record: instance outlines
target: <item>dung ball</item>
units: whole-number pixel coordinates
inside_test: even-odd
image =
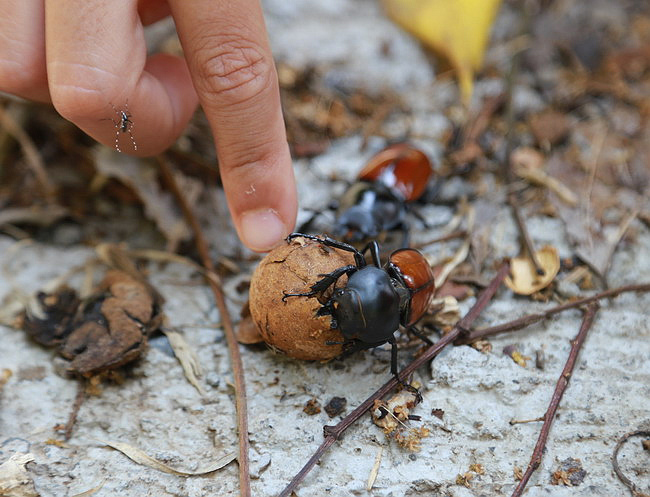
[[[341,354],[344,339],[339,329],[331,329],[331,317],[316,315],[323,305],[330,297],[335,287],[343,287],[347,282],[347,277],[343,276],[333,285],[323,292],[310,297],[294,296],[283,299],[284,293],[304,293],[310,291],[312,285],[322,279],[321,275],[329,273],[343,266],[354,264],[354,258],[352,253],[329,247],[310,239],[299,237],[272,250],[260,263],[252,276],[249,298],[251,315],[266,343],[274,349],[291,357],[306,360],[328,360]]]

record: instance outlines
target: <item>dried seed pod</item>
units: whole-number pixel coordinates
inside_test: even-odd
[[[265,342],[273,348],[295,358],[307,360],[328,360],[341,354],[343,337],[339,330],[331,328],[331,316],[317,316],[318,311],[331,295],[333,288],[313,297],[294,297],[283,300],[284,292],[291,293],[305,292],[325,274],[344,266],[354,264],[354,259],[351,253],[324,246],[317,242],[299,237],[274,249],[260,262],[253,275],[250,288],[250,312]],[[338,280],[336,287],[344,287],[348,279],[344,276]]]

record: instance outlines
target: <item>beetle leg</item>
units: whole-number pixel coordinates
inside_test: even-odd
[[[357,266],[353,265],[349,265],[338,268],[327,274],[320,274],[323,278],[311,286],[309,292],[299,293],[291,293],[283,292],[284,295],[282,299],[285,302],[287,297],[303,296],[307,297],[311,297],[328,289],[332,285],[336,283],[341,276],[349,274],[358,270]]]
[[[408,248],[410,243],[410,227],[408,223],[404,221],[402,221],[399,226],[402,232],[402,242],[401,244],[403,248]]]
[[[360,351],[375,347],[378,344],[369,344],[365,342],[356,339],[352,339],[345,342],[344,343],[346,346],[343,353],[340,357],[343,358],[347,357],[350,355]]]
[[[395,378],[398,383],[405,389],[412,393],[416,395],[416,403],[422,402],[423,398],[418,389],[414,387],[400,378],[398,371],[397,356],[397,345],[395,340],[396,339],[392,338],[387,342],[391,344],[391,372]]]
[[[433,345],[433,342],[420,330],[418,328],[414,326],[410,326],[408,329],[411,333],[424,342],[429,346]]]
[[[318,237],[318,236],[294,232],[287,236],[286,241],[289,242],[294,238],[301,237],[316,241],[326,246],[328,246],[353,253],[357,267],[361,268],[367,265],[364,258],[363,253],[351,245],[333,239],[328,236]]]
[[[408,209],[411,214],[422,223],[423,227],[426,229],[430,229],[432,226],[417,208],[413,206],[409,206]]]
[[[381,264],[378,243],[374,240],[372,240],[364,247],[361,253],[364,254],[369,250],[373,261],[376,267],[381,267]]]

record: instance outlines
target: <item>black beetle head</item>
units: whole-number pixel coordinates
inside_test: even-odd
[[[373,266],[368,266],[350,276],[347,287],[335,289],[331,299],[332,314],[341,332],[346,339],[356,339],[368,343],[384,343],[391,338],[399,326],[400,297],[387,273],[381,269]]]

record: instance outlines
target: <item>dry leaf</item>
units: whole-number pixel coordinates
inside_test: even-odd
[[[398,24],[417,38],[426,46],[447,59],[457,72],[463,101],[468,102],[472,92],[474,72],[480,69],[492,24],[502,0],[381,0],[389,16]]]
[[[11,370],[7,368],[3,368],[0,372],[0,391],[5,384],[6,384],[13,374]]]
[[[379,447],[377,454],[376,453],[375,461],[371,470],[366,486],[366,491],[370,492],[372,489],[376,480],[380,466],[383,452],[383,447]]]
[[[575,207],[571,207],[562,202],[554,195],[550,195],[549,199],[564,223],[568,237],[574,246],[576,255],[600,278],[606,282],[608,272],[615,250],[638,213],[650,205],[647,187],[643,182],[642,176],[635,174],[630,181],[640,188],[638,192],[626,187],[622,188],[609,186],[598,179],[598,169],[594,165],[590,171],[585,171],[572,165],[567,158],[556,154],[547,161],[547,171],[578,195],[579,203]],[[644,162],[643,167],[648,168]]]
[[[92,488],[81,493],[74,495],[70,497],[87,497],[94,494],[95,493],[101,489],[105,485],[105,481],[99,485]]]
[[[578,202],[576,195],[562,183],[545,172],[540,169],[520,168],[516,168],[515,173],[520,177],[528,182],[546,187],[557,195],[562,201],[571,206],[575,206]]]
[[[39,493],[35,489],[33,481],[26,468],[26,464],[34,460],[34,456],[30,454],[17,453],[12,456],[0,466],[0,495],[6,497],[38,497]]]
[[[139,357],[146,347],[148,333],[157,326],[154,325],[157,309],[156,302],[146,285],[136,280],[123,271],[109,270],[95,295],[86,301],[81,315],[77,316],[60,350],[62,356],[71,361],[68,371],[88,376],[123,365]]]
[[[522,367],[526,368],[527,364],[527,361],[531,359],[529,358],[531,357],[525,356],[518,351],[514,351],[511,355],[512,360]]]
[[[422,320],[423,324],[439,327],[444,329],[455,325],[460,319],[460,308],[457,299],[454,297],[449,295],[442,298],[436,298],[432,300],[427,313]]]
[[[171,194],[162,190],[159,186],[157,168],[152,164],[148,164],[138,159],[115,153],[106,147],[100,147],[95,154],[95,163],[99,174],[109,178],[115,178],[130,188],[138,195],[144,206],[146,215],[155,222],[158,228],[168,241],[167,249],[171,252],[175,251],[179,243],[190,238],[190,231],[182,215],[178,210]],[[198,181],[185,176],[180,173],[176,173],[176,179],[180,184],[185,198],[191,206],[195,205],[204,187]]]
[[[510,345],[503,348],[503,353],[509,356],[516,363],[520,366],[525,368],[527,365],[527,361],[531,359],[530,357],[524,355],[518,350],[516,345]]]
[[[545,246],[536,252],[536,257],[544,271],[543,276],[537,273],[535,265],[531,259],[525,256],[521,256],[511,259],[510,264],[510,274],[505,280],[505,284],[514,292],[521,295],[530,295],[548,286],[553,280],[557,274],[560,268],[560,259],[556,249],[551,246]]]
[[[206,394],[204,390],[197,379],[202,375],[202,369],[197,355],[194,349],[190,347],[181,333],[164,328],[160,330],[165,334],[168,339],[176,357],[179,361],[183,369],[185,376],[190,383],[202,395]]]
[[[475,473],[467,472],[463,474],[458,474],[455,481],[456,485],[461,485],[467,487],[465,488],[470,488],[470,481],[475,477]]]
[[[450,274],[462,263],[463,263],[469,254],[471,243],[471,238],[466,238],[451,259],[447,262],[445,264],[435,276],[435,285],[439,290],[445,283]],[[461,206],[466,217],[466,221],[467,231],[471,233],[475,224],[476,212],[474,208],[470,206]],[[432,265],[431,257],[427,257],[427,261]]]
[[[386,434],[391,433],[400,427],[408,420],[410,412],[418,403],[418,398],[416,393],[412,390],[402,389],[387,401],[376,400],[371,414],[374,424],[383,429]],[[420,386],[414,383],[415,389]]]
[[[5,296],[0,302],[0,324],[12,328],[19,328],[23,325],[19,316],[25,310],[26,304],[30,297],[24,295],[23,293],[14,289],[5,295]]]
[[[571,129],[571,121],[566,113],[551,109],[547,109],[539,113],[533,115],[528,119],[531,130],[538,144],[543,147],[547,148],[558,143],[566,138]]]
[[[68,371],[82,375],[89,376],[121,366],[139,357],[146,347],[148,334],[158,327],[160,319],[158,300],[147,283],[134,278],[123,271],[109,270],[95,293],[83,301],[79,299],[74,291],[64,286],[51,293],[40,292],[37,297],[40,314],[26,310],[23,321],[23,328],[29,336],[42,345],[59,347],[59,353],[70,362]]]
[[[48,347],[60,345],[68,336],[77,310],[81,302],[73,289],[64,286],[51,293],[39,292],[26,312],[23,322],[24,331],[34,340],[40,344]]]
[[[34,224],[40,226],[48,226],[52,225],[63,217],[69,214],[68,210],[63,207],[55,205],[49,205],[45,207],[35,205],[28,207],[23,207],[5,208],[0,211],[0,226],[8,224],[21,224],[19,223]]]
[[[580,459],[568,458],[560,462],[560,467],[551,474],[551,484],[556,486],[560,484],[571,487],[580,485],[587,474],[587,472],[583,467]]]
[[[544,169],[545,159],[544,155],[535,149],[528,147],[519,147],[513,151],[510,157],[510,161],[516,174],[523,179],[531,183],[540,185],[545,187],[552,191],[566,203],[572,206],[576,205],[578,200],[574,192],[560,181],[546,173]]]
[[[242,344],[248,345],[262,343],[264,340],[257,326],[250,313],[249,302],[248,299],[244,305],[243,305],[240,313],[241,319],[237,327],[236,332],[237,341]]]
[[[235,452],[228,453],[216,460],[201,467],[194,471],[187,471],[177,470],[151,457],[138,448],[125,443],[117,442],[110,442],[101,440],[100,442],[121,452],[132,460],[137,463],[157,470],[162,472],[179,476],[193,476],[202,475],[213,472],[226,466],[236,458]]]

